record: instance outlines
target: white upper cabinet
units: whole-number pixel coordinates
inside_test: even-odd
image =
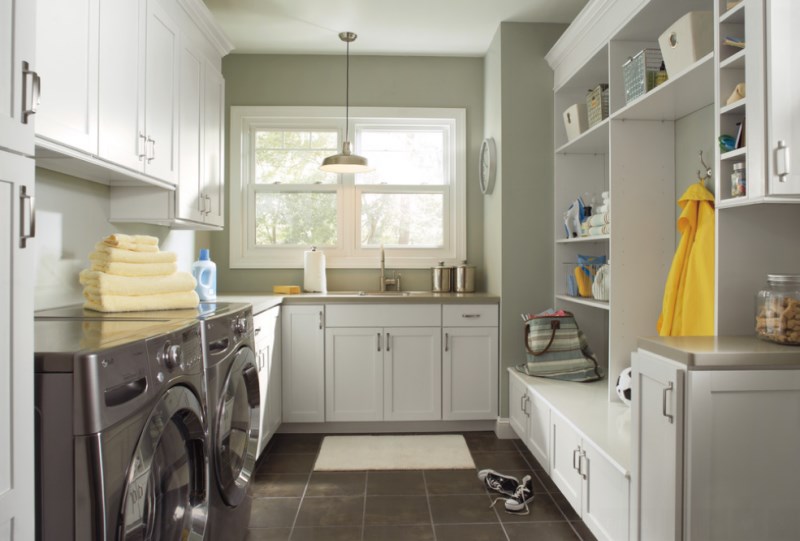
[[[202,96],[204,59],[193,48],[185,44],[181,51],[180,62],[180,127],[179,184],[175,202],[175,212],[180,217],[199,222],[203,222],[205,201],[201,198],[201,172],[203,165],[201,155],[203,144],[202,132],[203,122]]]
[[[34,132],[32,117],[24,112],[31,110],[37,99],[38,87],[34,52],[35,48],[34,32],[36,12],[35,3],[28,0],[0,0],[0,148],[32,156],[34,152],[33,136]]]
[[[768,171],[767,176],[769,193],[775,195],[800,195],[800,164],[792,167],[791,154],[795,153],[796,159],[800,159],[800,96],[798,90],[800,83],[800,73],[796,68],[796,55],[800,47],[800,39],[797,30],[800,19],[800,4],[795,0],[774,0],[766,2],[767,54],[768,132]]]
[[[98,59],[99,0],[84,0],[65,2],[58,0],[37,0],[36,31],[37,70],[42,79],[43,92],[36,125],[36,135],[91,154],[97,154],[98,135],[97,126]]]
[[[224,136],[224,90],[225,82],[221,74],[207,60],[204,72],[203,143],[203,168],[201,177],[203,182],[202,194],[208,203],[205,209],[204,222],[222,227],[224,223],[224,205],[223,154]]]

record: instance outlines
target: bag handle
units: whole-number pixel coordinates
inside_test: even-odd
[[[551,331],[552,331],[550,339],[546,347],[538,352],[533,351],[529,346],[529,325],[525,324],[524,331],[525,336],[524,340],[526,349],[529,353],[535,356],[541,355],[547,352],[551,346],[555,338],[556,332],[560,327],[560,321],[554,319],[550,321],[551,325]]]

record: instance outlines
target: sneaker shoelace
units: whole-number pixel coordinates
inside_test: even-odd
[[[525,507],[525,512],[514,512],[514,514],[525,515],[529,514],[529,508],[527,503],[527,499],[526,495],[532,492],[524,484],[520,484],[516,489],[512,497],[509,498],[505,497],[498,497],[493,500],[489,508],[493,508],[498,501],[503,500],[503,501],[514,500],[520,503],[523,503]],[[507,509],[506,512],[510,512]]]

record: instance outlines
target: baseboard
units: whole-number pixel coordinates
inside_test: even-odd
[[[359,422],[297,423],[283,423],[277,431],[279,433],[324,433],[328,434],[377,433],[426,433],[488,431],[496,431],[494,420],[483,420],[479,421],[381,421]]]
[[[498,418],[495,424],[494,431],[496,435],[499,439],[518,439],[519,437],[514,431],[511,426],[508,418]]]

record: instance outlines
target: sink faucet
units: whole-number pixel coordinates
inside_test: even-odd
[[[387,286],[394,286],[396,291],[400,291],[401,289],[400,275],[393,272],[393,278],[386,278],[385,273],[385,254],[383,244],[381,244],[380,261],[380,291],[383,292],[387,291]]]

